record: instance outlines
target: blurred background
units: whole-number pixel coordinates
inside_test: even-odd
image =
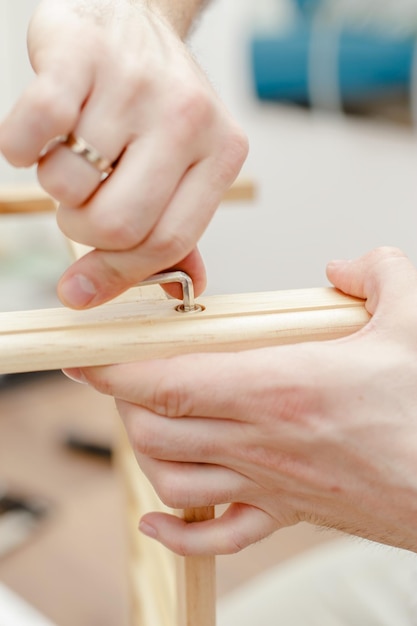
[[[218,90],[248,134],[251,148],[245,171],[257,184],[257,201],[244,206],[230,205],[218,212],[201,246],[208,265],[210,291],[236,291],[317,286],[325,283],[325,265],[332,258],[355,257],[376,246],[389,244],[401,247],[415,260],[416,188],[414,183],[416,150],[413,119],[414,47],[417,6],[414,1],[387,2],[262,0],[251,2],[229,1],[212,3],[195,37],[194,48]],[[227,253],[227,266],[221,262]],[[229,253],[241,249],[245,254]]]
[[[353,258],[381,244],[401,247],[416,264],[417,167],[415,134],[417,115],[416,67],[417,0],[213,0],[190,37],[190,47],[224,101],[249,136],[251,151],[242,172],[255,184],[255,200],[223,203],[199,244],[207,265],[209,294],[326,286],[325,265],[332,258]],[[4,377],[0,391],[0,485],[4,481],[4,492],[34,506],[38,513],[6,544],[0,560],[0,579],[60,626],[125,623],[124,576],[115,574],[123,547],[123,515],[117,508],[119,486],[109,463],[114,435],[114,416],[108,404],[54,372],[36,377]],[[55,282],[69,262],[67,250],[57,231],[53,215],[2,217],[0,241],[1,311],[59,305],[55,295]],[[28,19],[38,3],[34,0],[0,0],[0,117],[4,116],[33,75],[27,60],[25,40]],[[239,556],[219,560],[219,596],[261,571],[330,538],[304,525],[301,529],[289,529]],[[0,184],[26,184],[36,182],[36,170],[15,170],[0,159]],[[79,583],[87,572],[97,580],[97,593]],[[115,568],[97,568],[97,554],[103,554]],[[74,441],[92,443],[90,451],[80,453]],[[112,510],[109,520],[97,530],[97,516],[105,519]],[[111,542],[106,531],[113,528]]]

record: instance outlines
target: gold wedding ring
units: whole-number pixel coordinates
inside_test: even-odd
[[[79,155],[95,168],[97,170],[103,174],[109,175],[114,169],[110,160],[104,157],[92,146],[86,142],[83,138],[75,136],[72,132],[62,139],[61,143],[70,149],[75,154]]]

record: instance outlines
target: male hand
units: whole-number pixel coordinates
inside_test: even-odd
[[[94,248],[92,252],[74,264],[61,279],[58,290],[64,304],[76,308],[92,307],[110,299],[153,273],[175,266],[191,274],[197,295],[205,288],[205,271],[196,245],[225,192],[237,175],[247,154],[247,139],[214,92],[208,81],[169,22],[145,0],[43,0],[34,15],[28,31],[29,55],[36,77],[0,127],[0,150],[14,166],[27,167],[39,162],[38,175],[41,186],[60,203],[57,217],[60,228],[71,239]],[[105,181],[99,170],[62,142],[39,158],[46,145],[71,133],[86,142],[114,166],[114,170]]]
[[[270,348],[230,354],[185,355],[171,359],[70,372],[76,379],[81,377],[102,392],[114,395],[139,464],[164,502],[174,508],[229,504],[225,512],[215,520],[193,523],[162,513],[146,513],[141,522],[141,530],[180,554],[222,554],[235,552],[281,528],[304,521],[417,551],[415,527],[417,501],[417,271],[398,249],[379,249],[354,262],[333,262],[327,267],[330,280],[343,292],[366,299],[366,307],[373,317],[361,331],[344,339]]]

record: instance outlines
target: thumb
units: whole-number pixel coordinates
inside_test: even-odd
[[[268,536],[280,527],[279,523],[266,512],[252,505],[236,503],[231,503],[220,517],[200,522],[187,522],[177,516],[160,512],[148,513],[141,518],[139,529],[146,535],[155,539],[177,554],[193,556],[200,555],[223,555],[235,553]]]
[[[386,308],[393,309],[400,300],[403,307],[403,298],[417,289],[417,271],[408,258],[400,249],[388,247],[380,247],[353,261],[331,261],[327,267],[327,277],[334,286],[347,294],[366,300],[366,308],[371,315],[375,314],[377,307],[379,311]]]
[[[58,295],[64,305],[75,309],[90,308],[110,300],[154,274],[161,271],[160,259],[147,257],[138,250],[131,250],[111,252],[98,250],[93,250],[84,255],[69,268],[60,279],[58,286]],[[200,295],[204,290],[206,282],[206,277],[204,264],[198,249],[194,248],[184,259],[175,265],[175,269],[184,271],[191,277],[196,295]],[[181,289],[177,286],[170,285],[166,290],[170,295],[181,298]]]

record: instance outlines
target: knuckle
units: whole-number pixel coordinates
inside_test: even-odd
[[[214,114],[214,109],[211,97],[208,95],[207,90],[197,84],[175,92],[166,113],[166,121],[170,128],[176,131],[176,136],[180,138],[184,142],[189,141],[198,129],[204,129],[211,124]]]
[[[81,205],[86,199],[85,195],[80,188],[76,185],[66,176],[61,175],[53,166],[53,162],[48,160],[48,162],[40,162],[37,171],[37,175],[40,185],[54,198],[59,201],[64,202],[70,206],[77,207]]]
[[[407,257],[399,248],[388,246],[383,246],[373,249],[362,257],[361,262],[365,264],[364,280],[365,290],[366,291],[369,310],[374,310],[378,299],[377,295],[386,285],[385,279],[387,270],[390,271],[395,268],[401,272],[405,267],[404,261],[407,261]]]
[[[229,152],[230,160],[234,162],[240,166],[246,158],[248,154],[249,150],[249,141],[247,136],[240,127],[235,127],[232,131],[229,140]]]
[[[1,149],[5,156],[14,166],[28,166],[37,160],[40,152],[44,147],[43,143],[56,136],[67,133],[74,125],[78,115],[78,107],[76,102],[67,97],[63,90],[58,87],[60,81],[54,81],[49,77],[40,77],[26,91],[5,124],[2,134]],[[35,145],[23,148],[16,140],[16,133],[21,131],[22,127]],[[36,146],[36,153],[32,152]]]
[[[117,68],[117,84],[119,109],[125,120],[131,128],[131,132],[135,137],[135,130],[138,125],[138,112],[141,108],[144,98],[153,96],[152,91],[152,77],[148,68],[141,71],[134,67],[132,62],[128,59],[125,64]]]
[[[249,545],[249,540],[244,536],[242,532],[235,529],[231,529],[228,534],[226,538],[224,554],[235,554],[241,551]]]
[[[145,457],[154,458],[157,456],[160,448],[159,444],[160,438],[151,428],[138,423],[134,420],[130,420],[129,437],[133,449],[139,454]]]
[[[184,557],[189,556],[190,552],[185,542],[183,542],[179,541],[173,548],[174,552],[179,556]]]
[[[121,211],[109,210],[103,210],[98,212],[96,216],[92,218],[94,221],[95,247],[112,250],[112,251],[121,250],[127,250],[136,246],[139,242],[140,236],[137,231],[136,224],[131,221],[128,215]],[[91,213],[95,212],[93,206]]]
[[[405,254],[399,248],[392,246],[381,246],[376,248],[369,253],[370,257],[377,261],[382,260],[393,258],[404,258]]]
[[[159,383],[155,387],[152,400],[152,406],[154,411],[159,414],[168,417],[178,417],[192,415],[192,408],[191,398],[184,382],[167,375],[160,379]]]
[[[221,168],[219,168],[219,172],[226,183],[231,183],[235,178],[239,172],[248,154],[249,148],[249,143],[247,137],[240,128],[235,128],[225,139],[222,147],[221,156]]]
[[[59,89],[56,82],[52,80],[43,80],[40,88],[33,89],[30,94],[30,100],[33,123],[43,127],[48,126],[52,132],[58,129],[60,133],[64,129],[70,130],[74,123],[78,114],[78,107],[74,101],[67,97],[63,90]]]
[[[103,373],[100,375],[96,375],[89,370],[84,370],[85,376],[88,380],[89,384],[93,386],[95,390],[104,395],[113,395],[114,389],[114,385],[110,379],[110,377],[108,377]]]
[[[187,537],[186,537],[181,536],[177,538],[175,542],[172,546],[173,551],[177,554],[182,557],[188,556],[193,554],[191,549],[188,544],[187,539]]]
[[[281,391],[277,404],[277,411],[283,421],[300,422],[304,421],[305,416],[309,414],[312,404],[311,394],[305,389],[297,385]]]
[[[153,458],[157,458],[161,448],[160,443],[160,437],[156,431],[151,419],[145,419],[136,405],[126,401],[120,400],[116,400],[116,407],[123,421],[130,444],[135,453],[142,457]],[[141,459],[137,458],[139,465],[141,465]],[[153,478],[151,483],[155,484]]]
[[[138,105],[145,95],[154,88],[154,81],[153,62],[145,52],[139,64],[136,56],[125,55],[123,64],[117,68],[120,79],[119,83],[123,90],[123,100],[125,105]]]
[[[164,226],[156,227],[148,238],[146,243],[149,248],[152,255],[157,259],[165,259],[164,264],[167,266],[173,265],[181,259],[185,258],[192,248],[191,233],[183,229],[181,232],[174,227],[165,225]]]
[[[172,474],[164,474],[155,481],[154,487],[157,494],[164,505],[174,509],[179,508],[187,508],[189,498],[186,497],[179,483]]]

